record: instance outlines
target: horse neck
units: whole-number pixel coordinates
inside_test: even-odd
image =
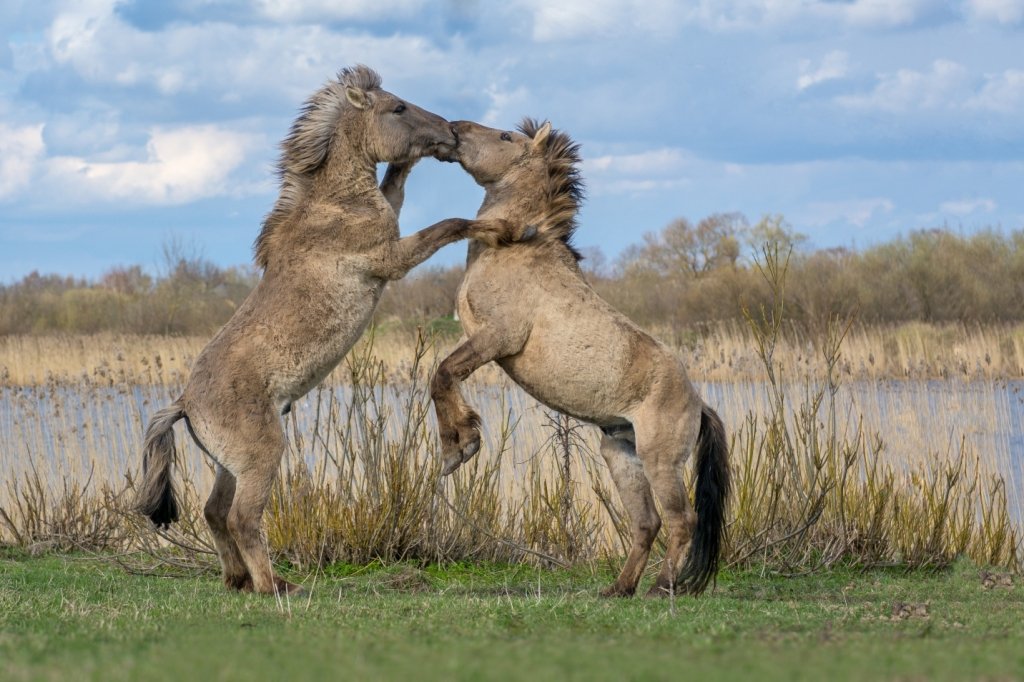
[[[484,200],[477,214],[477,219],[492,219],[501,218],[517,224],[537,224],[543,221],[548,212],[548,203],[542,191],[518,190],[514,187],[496,187],[487,188]]]
[[[546,215],[546,204],[540,192],[532,192],[516,191],[514,187],[487,187],[484,200],[477,214],[477,219],[504,219],[516,224],[534,224],[540,222]],[[467,268],[489,247],[478,240],[470,240],[467,255]]]
[[[321,171],[316,176],[310,189],[310,199],[331,204],[342,205],[365,203],[377,204],[377,197],[380,193],[376,173],[376,165],[370,157],[358,150],[354,150],[332,154]]]

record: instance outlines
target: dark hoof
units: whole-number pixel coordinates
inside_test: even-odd
[[[457,455],[453,457],[449,457],[445,456],[441,472],[441,476],[444,477],[448,476],[456,471],[461,466],[462,462],[461,455]]]
[[[447,446],[443,448],[442,456],[444,462],[441,473],[442,477],[447,476],[455,471],[464,463],[468,461],[481,450],[481,438],[479,429],[474,426],[468,430],[468,435],[460,431],[456,438],[452,438]],[[446,439],[442,438],[443,444]]]
[[[286,595],[291,596],[299,596],[305,594],[306,592],[305,588],[301,585],[291,583],[278,576],[274,577],[276,593],[282,596]]]
[[[481,441],[479,433],[477,432],[472,440],[467,445],[462,448],[461,452],[462,462],[466,462],[480,451]]]
[[[604,598],[630,598],[634,596],[635,588],[631,589],[621,587],[616,584],[605,589],[600,592],[600,596]]]
[[[647,598],[666,598],[672,596],[673,592],[670,586],[662,586],[655,583],[648,591],[645,596]],[[680,596],[683,592],[677,588],[675,590],[675,596]]]
[[[224,576],[223,579],[225,586],[229,589],[241,592],[252,592],[254,588],[251,576],[248,574],[240,576]]]

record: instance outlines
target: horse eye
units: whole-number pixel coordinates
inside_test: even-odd
[[[511,133],[510,133],[506,131],[506,132],[501,133],[500,139],[504,141],[508,141],[511,142],[512,138]]]
[[[399,114],[405,111],[406,110],[406,106],[405,104],[400,102],[394,109],[394,113]]]

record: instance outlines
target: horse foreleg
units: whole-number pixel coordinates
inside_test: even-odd
[[[410,172],[417,160],[407,163],[402,164],[396,163],[390,163],[387,167],[384,177],[379,188],[398,218],[404,203],[404,186]]]
[[[442,247],[484,233],[500,232],[506,236],[515,231],[511,223],[504,220],[467,220],[463,218],[447,218],[420,230],[413,235],[390,242],[384,243],[369,253],[369,259],[366,265],[368,273],[384,280],[399,280],[415,267],[436,253]]]
[[[478,368],[489,362],[518,352],[518,348],[512,348],[511,339],[484,330],[475,334],[457,348],[441,362],[431,381],[431,395],[434,405],[442,448],[443,466],[442,475],[448,475],[477,453],[480,447],[479,415],[466,403],[459,385]]]
[[[521,237],[529,238],[536,232],[535,228],[524,226],[520,228],[504,220],[470,220],[450,217],[421,230],[410,236],[386,243],[372,251],[367,268],[370,274],[388,280],[401,279],[414,267],[422,263],[444,246],[466,238],[479,239],[489,244],[510,243]]]

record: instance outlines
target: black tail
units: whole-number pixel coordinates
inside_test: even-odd
[[[706,405],[702,409],[699,440],[697,445],[695,507],[697,521],[688,556],[678,581],[679,590],[700,595],[717,573],[719,560],[725,535],[725,513],[731,485],[728,458],[728,445],[723,423],[715,411]]]
[[[165,527],[178,520],[179,515],[175,492],[171,477],[171,470],[175,455],[174,423],[186,415],[179,403],[175,403],[157,412],[149,423],[146,431],[143,449],[143,474],[137,490],[135,507],[137,511],[150,518],[158,528]]]

